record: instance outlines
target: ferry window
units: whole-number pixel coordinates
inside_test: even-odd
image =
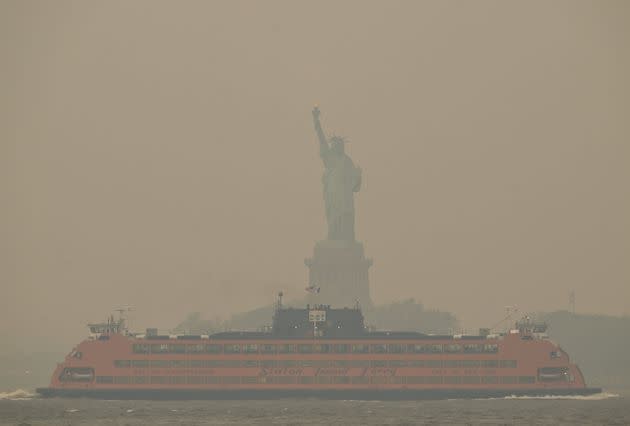
[[[406,383],[409,384],[423,384],[424,382],[424,377],[422,376],[410,376],[406,377]]]
[[[265,344],[261,345],[261,353],[268,354],[275,354],[276,352],[276,345],[274,344]]]
[[[171,379],[171,384],[185,384],[186,382],[186,376],[172,376]]]
[[[114,362],[114,366],[120,368],[127,368],[131,367],[131,361],[129,360],[115,360]]]
[[[482,367],[487,368],[497,368],[498,366],[498,360],[482,360]]]
[[[222,345],[218,344],[208,344],[206,345],[205,346],[205,352],[209,353],[213,353],[217,354],[222,352]]]
[[[383,344],[373,344],[369,346],[372,353],[386,353],[387,351],[387,345]]]
[[[569,377],[568,376],[568,369],[565,367],[545,367],[538,369],[538,379],[543,382],[558,381],[568,381]]]
[[[444,376],[443,380],[444,382],[444,384],[461,384],[461,377],[459,376]]]
[[[423,360],[412,360],[410,361],[409,362],[409,367],[421,368],[425,367],[425,361]]]
[[[204,380],[203,376],[188,376],[187,379],[187,383],[190,384],[203,384],[204,382]]]
[[[386,384],[387,382],[387,377],[383,376],[374,376],[370,377],[370,382],[373,384]]]
[[[147,360],[132,360],[132,367],[137,368],[144,368],[149,367],[149,361]]]
[[[403,384],[405,383],[405,379],[404,377],[394,376],[392,377],[390,377],[390,381],[388,381],[392,384]]]
[[[368,384],[369,382],[369,377],[365,376],[352,376],[351,379],[351,383],[354,384]]]
[[[295,345],[289,344],[280,344],[282,345],[278,345],[278,352],[281,353],[295,353]]]
[[[480,366],[480,361],[478,360],[462,360],[462,367],[465,368],[479,368]]]
[[[90,368],[72,367],[68,368],[64,368],[59,378],[62,382],[91,382],[94,378],[94,369]]]
[[[431,368],[441,368],[442,366],[442,361],[440,360],[426,360],[426,367]]]
[[[243,361],[242,367],[258,367],[258,361],[254,360],[247,360]]]
[[[458,360],[444,360],[443,363],[444,368],[459,368],[461,365],[460,361]]]
[[[114,376],[114,384],[131,384],[132,381],[130,376]]]
[[[368,353],[369,351],[369,346],[366,344],[353,344],[351,348],[353,354],[354,353]]]
[[[314,361],[310,361],[312,367],[320,367],[318,368],[330,367],[331,363],[331,361],[327,360],[312,360]]]
[[[504,384],[516,384],[517,382],[517,377],[515,376],[502,376],[500,380],[501,383]]]
[[[278,366],[281,367],[295,367],[297,366],[297,362],[294,360],[282,360],[278,361]]]
[[[298,383],[301,384],[313,384],[314,382],[314,377],[310,376],[302,376],[298,377]]]
[[[409,344],[407,348],[408,352],[419,353],[427,353],[431,352],[431,345],[423,344]]]
[[[96,381],[97,383],[106,384],[113,384],[113,376],[96,376]]]
[[[133,379],[133,383],[136,384],[148,384],[149,382],[149,377],[147,376],[134,376]]]
[[[175,368],[188,368],[188,361],[186,360],[173,360],[172,363],[172,367]]]
[[[346,367],[350,367],[350,360],[336,360],[331,362],[333,367],[338,367],[342,368]]]
[[[189,360],[189,364],[191,368],[203,368],[204,366],[204,360]]]
[[[430,384],[439,384],[443,383],[443,377],[441,376],[426,376],[425,379],[425,383]]]
[[[203,344],[194,344],[192,345],[188,345],[187,348],[187,352],[190,353],[202,353],[206,350],[205,349]]]
[[[273,384],[274,382],[275,377],[269,376],[259,376],[259,383],[264,384]]]
[[[333,379],[333,383],[336,384],[350,384],[350,377],[346,376],[334,376]]]
[[[277,364],[275,360],[263,360],[260,362],[260,366],[264,368],[272,368],[276,367]]]
[[[224,352],[227,354],[240,353],[240,350],[241,348],[239,344],[225,344],[224,347]]]
[[[221,378],[221,383],[226,384],[240,384],[240,377],[236,376],[226,376]]]
[[[231,368],[236,368],[240,367],[241,363],[239,360],[206,360],[204,365],[208,368],[216,368],[220,367]]]
[[[517,366],[517,361],[515,360],[500,360],[499,362],[499,366],[502,368],[516,368]]]
[[[465,384],[479,384],[480,382],[480,377],[478,376],[462,376],[462,383]]]
[[[168,344],[152,344],[151,347],[151,353],[156,354],[165,354],[169,352]]]
[[[150,379],[150,383],[153,384],[169,384],[170,381],[168,376],[151,376]]]
[[[153,368],[170,368],[171,364],[171,361],[167,360],[151,360],[150,362],[150,366]]]
[[[389,344],[388,347],[388,352],[391,353],[402,353],[403,351],[403,345],[399,344]]]
[[[484,347],[480,344],[464,344],[463,347],[465,353],[478,353],[482,352],[483,348]]]
[[[186,351],[186,345],[184,344],[169,344],[169,352],[172,353],[185,353]]]
[[[386,361],[384,360],[373,360],[370,362],[370,366],[373,367],[386,367]]]
[[[486,384],[498,384],[498,376],[481,376],[481,383]]]
[[[533,376],[519,376],[519,383],[522,384],[530,384],[535,383],[535,377]]]
[[[333,352],[338,353],[345,353],[349,352],[349,345],[345,344],[334,344],[333,347]]]
[[[208,384],[216,384],[220,383],[220,377],[214,376],[204,376],[205,378],[205,383]]]
[[[446,344],[448,345],[444,345],[444,352],[450,353],[454,353],[461,352],[461,346],[458,344]]]
[[[254,384],[258,383],[258,377],[256,376],[245,376],[241,377],[241,383],[244,384]]]
[[[484,344],[483,347],[483,352],[488,353],[497,353],[498,351],[498,345],[496,344]]]
[[[358,368],[359,367],[369,367],[369,360],[351,360],[350,362],[350,366]]]
[[[315,344],[313,347],[314,354],[315,353],[328,353],[330,349],[330,346],[327,344]]]
[[[137,353],[148,354],[150,350],[150,346],[147,344],[133,344],[132,348],[134,353]]]
[[[317,376],[317,383],[320,384],[330,384],[331,382],[331,377],[329,376]]]
[[[243,344],[242,347],[243,353],[252,354],[258,353],[258,345],[256,344]]]
[[[553,359],[560,358],[560,354],[559,351],[551,351],[550,354],[550,358]]]
[[[276,383],[281,384],[295,384],[296,382],[296,377],[294,376],[280,376],[276,377]]]
[[[313,345],[311,344],[298,344],[298,352],[301,353],[312,353],[313,351]]]
[[[441,344],[432,344],[430,347],[431,354],[432,353],[439,353],[443,352],[443,349]]]
[[[391,367],[407,367],[408,365],[408,361],[404,360],[392,360],[388,361],[388,366]]]

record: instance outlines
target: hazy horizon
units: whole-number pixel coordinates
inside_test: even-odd
[[[428,308],[453,312],[467,329],[498,322],[508,304],[525,311],[568,309],[569,291],[575,291],[577,312],[630,315],[630,50],[630,3],[622,1],[494,2],[295,2],[291,1],[161,2],[4,1],[0,3],[0,116],[0,283],[0,339],[33,346],[60,339],[72,342],[85,334],[85,322],[103,319],[118,305],[133,305],[136,325],[171,328],[195,310],[207,317],[224,316],[270,303],[279,289],[290,299],[304,296],[308,273],[303,261],[326,232],[321,183],[322,170],[310,109],[319,104],[325,131],[348,137],[347,151],[363,172],[363,187],[356,197],[356,234],[374,263],[370,273],[372,299],[378,304],[414,297]]]

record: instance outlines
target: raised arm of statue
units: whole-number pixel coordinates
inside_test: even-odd
[[[329,149],[328,142],[321,126],[320,119],[320,112],[319,107],[315,106],[312,111],[315,129],[319,140],[320,146],[320,154],[323,158],[328,153]]]

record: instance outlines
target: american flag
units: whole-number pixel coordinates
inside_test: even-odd
[[[320,287],[316,286],[313,284],[314,285],[310,285],[304,289],[306,290],[306,291],[314,294],[318,294],[320,291]]]

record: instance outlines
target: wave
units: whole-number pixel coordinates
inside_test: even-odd
[[[515,396],[517,395],[508,396],[498,399],[516,399],[518,400],[523,399],[546,400],[590,400],[594,401],[601,400],[616,398],[620,398],[621,395],[607,392],[602,392],[597,394],[587,395],[552,395],[530,396]]]
[[[17,390],[5,392],[0,392],[0,400],[18,400],[29,399],[33,398],[37,395],[35,394],[23,389],[17,389]]]

